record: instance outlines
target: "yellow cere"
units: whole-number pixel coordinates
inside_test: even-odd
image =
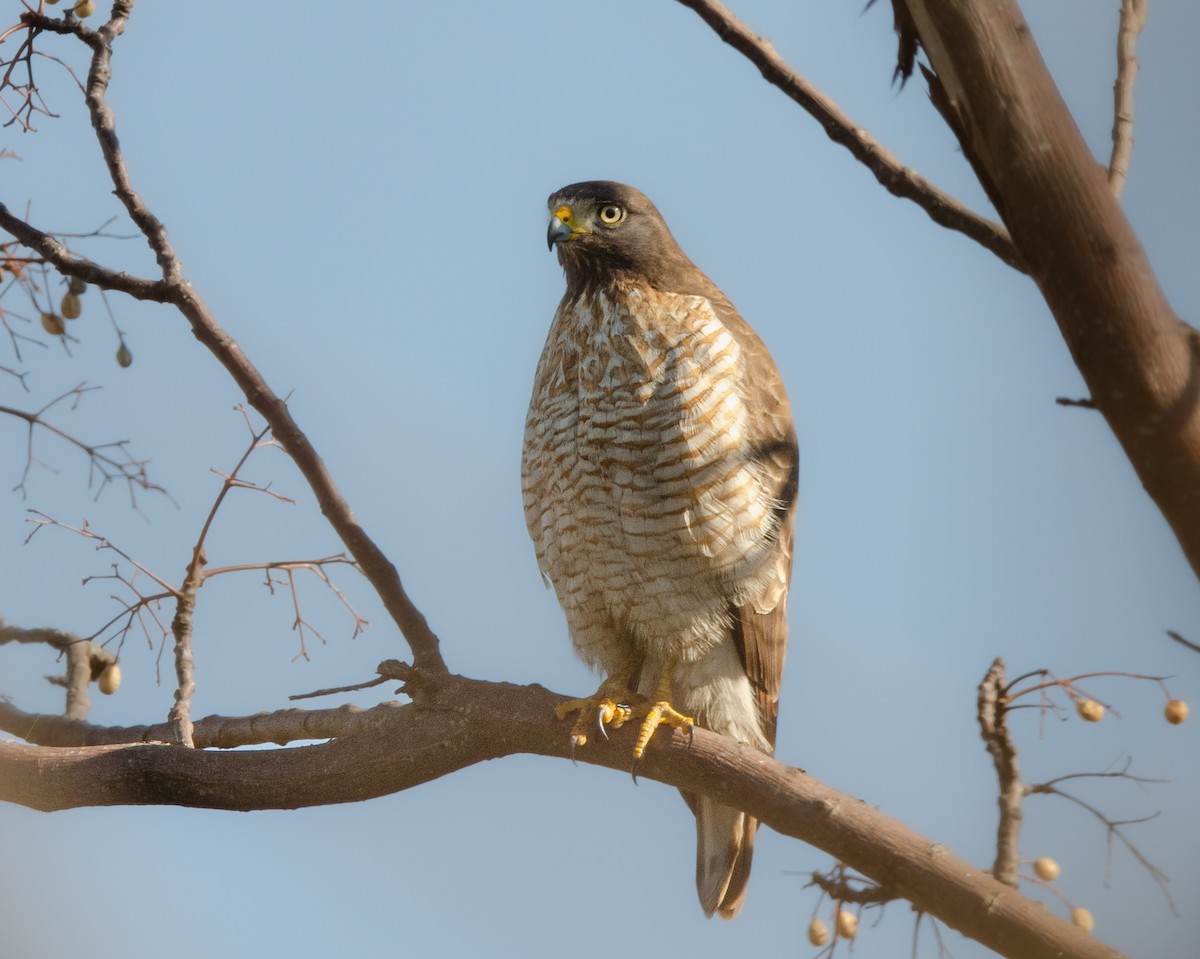
[[[557,218],[569,226],[572,226],[573,211],[569,205],[563,205],[553,212],[553,216]]]

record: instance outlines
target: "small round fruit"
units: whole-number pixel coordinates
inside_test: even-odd
[[[122,342],[116,354],[116,360],[119,366],[123,368],[127,368],[132,364],[133,360],[132,354],[126,345]]]
[[[1054,859],[1047,857],[1043,857],[1036,860],[1033,865],[1036,875],[1041,879],[1047,881],[1053,881],[1060,875],[1061,869],[1058,863]]]
[[[121,671],[119,665],[115,662],[108,665],[99,676],[98,681],[98,687],[103,694],[110,695],[117,691],[121,683]]]
[[[1094,700],[1086,699],[1076,701],[1076,708],[1079,715],[1082,719],[1088,722],[1100,722],[1105,713],[1105,706]]]
[[[62,318],[57,314],[49,312],[43,312],[41,315],[41,323],[45,331],[51,335],[60,336],[65,335],[65,325]]]
[[[78,18],[86,18],[92,15],[95,11],[95,5],[94,0],[80,0],[73,6],[73,11]]]
[[[69,320],[77,319],[81,313],[81,303],[79,297],[75,294],[68,291],[63,297],[61,303],[60,311],[63,318]]]
[[[854,939],[856,934],[858,922],[858,917],[854,914],[845,910],[839,910],[836,921],[836,929],[839,937],[847,939]]]
[[[1072,923],[1079,928],[1088,933],[1092,932],[1094,925],[1094,920],[1090,911],[1082,907],[1075,907],[1072,912]]]
[[[87,282],[80,277],[74,276],[70,278],[68,285],[68,291],[78,296],[82,295],[87,290]]]
[[[1164,712],[1165,718],[1170,724],[1177,725],[1183,723],[1187,718],[1189,714],[1189,709],[1188,705],[1184,700],[1176,699],[1172,699],[1167,702]]]
[[[823,946],[828,942],[829,934],[829,930],[827,924],[819,918],[814,918],[809,924],[807,932],[807,938],[811,945],[816,946]]]

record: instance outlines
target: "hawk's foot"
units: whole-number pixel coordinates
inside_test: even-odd
[[[647,707],[641,710],[634,710],[631,714],[631,718],[642,718],[643,720],[633,752],[635,761],[640,760],[653,734],[661,724],[691,733],[695,723],[694,718],[683,714],[674,708],[669,701],[661,700],[656,702],[649,703]]]
[[[627,722],[637,719],[642,721],[633,752],[635,761],[641,758],[654,732],[662,725],[689,731],[694,727],[694,719],[676,710],[660,687],[658,699],[653,700],[622,688],[619,684],[606,681],[593,696],[561,703],[556,708],[557,718],[562,719],[573,713],[579,713],[572,731],[572,744],[577,747],[585,745],[591,730],[595,727],[604,736],[608,727],[619,728]]]
[[[572,746],[579,747],[585,745],[592,727],[597,728],[601,734],[606,736],[606,727],[620,728],[632,715],[634,709],[627,703],[636,697],[617,685],[606,681],[593,696],[581,699],[570,700],[556,706],[556,714],[560,720],[573,713],[578,713],[578,717],[572,729]]]

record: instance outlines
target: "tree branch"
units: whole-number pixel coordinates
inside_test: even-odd
[[[417,786],[475,763],[517,753],[570,758],[628,772],[636,729],[623,727],[573,753],[567,725],[555,718],[554,707],[565,699],[537,686],[523,687],[444,676],[432,681],[415,672],[407,685],[414,704],[389,708],[378,729],[315,746],[241,752],[183,750],[156,744],[57,749],[0,742],[0,799],[44,810],[112,804],[164,804],[241,810],[290,808],[366,799]],[[967,935],[1013,959],[1050,959],[1068,955],[1082,959],[1111,959],[1118,954],[951,854],[944,846],[916,834],[868,804],[839,793],[753,749],[698,728],[691,743],[684,732],[655,736],[639,766],[639,775],[736,805],[781,833],[815,845]]]
[[[196,749],[214,748],[223,749],[271,743],[282,746],[297,741],[331,739],[379,729],[400,706],[395,703],[384,703],[368,709],[348,705],[322,710],[289,709],[241,717],[210,716],[193,723],[193,742]],[[171,723],[124,727],[102,726],[60,716],[27,713],[0,699],[0,729],[37,746],[56,747],[83,747],[173,742]]]
[[[983,740],[993,760],[1000,786],[998,802],[1000,812],[997,833],[996,854],[992,872],[997,881],[1013,887],[1018,885],[1019,835],[1023,816],[1021,808],[1024,790],[1018,770],[1017,751],[1007,727],[1006,716],[1007,705],[1004,661],[997,657],[978,688],[977,715]]]
[[[1051,310],[1099,411],[1104,415],[1146,489],[1171,526],[1195,572],[1200,576],[1200,335],[1174,314],[1155,278],[1151,264],[1060,95],[1014,0],[905,0],[934,72],[926,72],[934,101],[954,131]]]
[[[845,115],[835,103],[795,72],[766,39],[755,34],[717,0],[677,0],[692,9],[728,44],[741,53],[757,67],[767,81],[779,89],[817,120],[831,140],[844,147],[873,173],[880,184],[895,196],[916,202],[935,223],[970,237],[1018,271],[1027,272],[1027,268],[1003,227],[976,214],[958,200],[935,187],[910,168],[902,165],[897,158]]]
[[[1133,122],[1134,114],[1133,89],[1139,66],[1135,51],[1137,37],[1144,28],[1146,17],[1146,0],[1122,0],[1117,43],[1117,76],[1114,86],[1114,121],[1112,131],[1112,151],[1108,168],[1108,180],[1114,197],[1120,197],[1126,181],[1133,147]]]

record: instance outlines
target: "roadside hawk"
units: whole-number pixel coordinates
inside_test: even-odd
[[[548,244],[557,249],[567,286],[539,360],[525,430],[522,469],[523,508],[540,569],[557,592],[578,655],[606,676],[595,696],[563,704],[559,716],[578,713],[573,742],[581,747],[594,729],[640,720],[635,760],[660,722],[689,730],[693,722],[771,754],[774,746],[778,698],[787,637],[786,602],[791,567],[798,452],[786,391],[768,351],[720,290],[684,255],[655,206],[639,191],[616,182],[596,181],[570,185],[551,195]],[[733,918],[745,897],[757,820],[704,796],[683,793],[697,821],[697,888],[705,914]]]

